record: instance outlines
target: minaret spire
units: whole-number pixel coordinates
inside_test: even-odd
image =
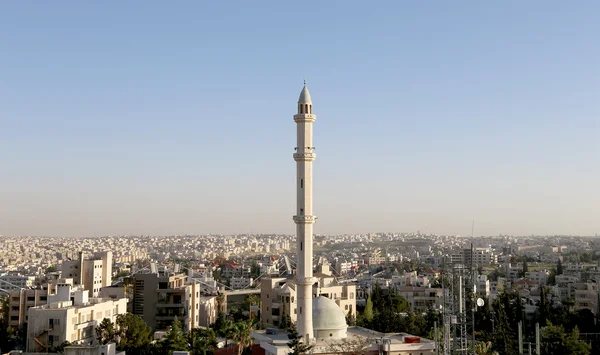
[[[297,326],[298,332],[303,338],[305,342],[310,342],[313,337],[312,309],[313,285],[317,280],[313,277],[313,225],[316,218],[313,214],[312,205],[312,164],[316,157],[312,140],[313,124],[317,118],[312,113],[312,101],[304,79],[304,85],[298,101],[298,112],[294,117],[297,127],[297,143],[296,152],[293,156],[297,166],[297,209],[296,214],[293,218],[296,225],[296,231],[297,239],[296,243],[297,265],[296,279],[297,289]]]

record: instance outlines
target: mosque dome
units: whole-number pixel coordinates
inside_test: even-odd
[[[306,85],[305,85],[302,90],[299,98],[298,103],[311,103],[311,97]]]
[[[332,300],[324,296],[320,296],[312,299],[313,327],[315,338],[322,339],[340,339],[346,337],[347,325],[345,315],[341,308]]]

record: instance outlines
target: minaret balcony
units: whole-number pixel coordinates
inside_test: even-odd
[[[312,114],[298,114],[294,115],[294,121],[298,123],[302,123],[307,122],[311,123],[316,121],[316,115]]]
[[[293,156],[295,161],[312,161],[316,159],[316,153],[294,153]]]
[[[295,278],[297,286],[298,285],[311,286],[315,284],[315,283],[319,281],[318,278],[312,277],[304,277],[300,275],[299,275]]]
[[[316,217],[313,215],[297,215],[293,216],[293,219],[296,224],[311,224],[315,223]]]

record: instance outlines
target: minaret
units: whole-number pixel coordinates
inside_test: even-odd
[[[297,263],[296,279],[297,287],[297,326],[298,334],[304,337],[304,342],[309,342],[313,337],[312,300],[313,284],[317,281],[313,277],[313,225],[316,219],[313,214],[312,203],[312,163],[316,158],[312,140],[313,124],[317,118],[312,113],[312,104],[310,95],[305,82],[298,101],[298,112],[294,117],[297,127],[297,147],[295,148],[294,159],[297,163],[297,209],[296,214],[293,218],[296,226],[297,243],[296,241]]]

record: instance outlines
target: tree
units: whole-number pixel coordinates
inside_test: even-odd
[[[561,259],[559,257],[556,269],[556,275],[562,275],[563,273],[563,267]]]
[[[285,304],[286,303],[284,303],[281,309],[281,319],[279,323],[279,328],[282,329],[288,329],[292,324],[292,322],[290,317],[286,311]]]
[[[210,328],[196,328],[191,331],[189,338],[189,342],[191,343],[191,351],[192,355],[206,355],[211,354],[217,349],[218,345],[216,334],[214,330]]]
[[[254,259],[251,265],[251,271],[250,273],[253,278],[258,278],[260,275],[260,267],[256,261]]]
[[[225,296],[221,293],[220,293],[216,296],[217,306],[217,312],[219,316],[220,316],[226,313],[225,310]]]
[[[47,268],[46,269],[46,273],[50,273],[58,271],[57,270],[57,269],[56,265],[52,265]]]
[[[248,304],[249,315],[249,319],[253,319],[252,306],[255,305],[260,305],[260,297],[256,294],[251,294],[247,296],[246,300]]]
[[[152,341],[152,329],[148,327],[142,318],[131,313],[126,313],[117,315],[116,323],[117,329],[116,331],[118,340],[117,347],[119,351],[122,351],[134,353],[139,353],[140,350],[150,345]]]
[[[163,353],[170,355],[175,351],[188,351],[189,347],[188,341],[181,327],[181,323],[176,316],[170,329],[167,333],[165,338],[160,343]]]
[[[100,344],[106,344],[112,342],[116,342],[116,333],[114,325],[112,321],[108,318],[104,318],[100,324],[96,328],[96,336]]]
[[[361,355],[364,353],[364,349],[370,345],[371,339],[357,336],[353,335],[341,340],[331,342],[326,345],[325,349],[327,353],[336,354]]]
[[[515,324],[519,323],[521,315],[521,300],[517,294],[502,292],[498,296],[494,301],[493,307],[494,307],[496,319],[496,324],[493,336],[495,348],[504,354],[509,355],[514,355],[518,354],[518,345],[516,341],[518,337]]]
[[[7,350],[9,346],[9,298],[7,297],[0,296],[0,350]]]
[[[48,348],[48,352],[51,353],[57,353],[61,354],[65,352],[64,351],[65,347],[69,346],[72,344],[68,341],[65,341],[59,345],[51,347]]]
[[[547,281],[547,285],[550,286],[554,286],[556,283],[556,276],[557,272],[556,268],[553,268],[550,272]]]
[[[371,298],[370,294],[367,299],[365,308],[363,312],[364,320],[365,318],[368,322],[372,322],[374,317],[373,307],[373,303],[371,299]]]
[[[235,324],[233,334],[233,338],[237,344],[237,354],[242,355],[243,351],[248,348],[252,346],[254,342],[254,338],[252,337],[252,333],[254,330],[253,326],[252,321],[248,320],[247,321],[239,322]]]
[[[348,315],[346,315],[346,322],[348,326],[356,326],[357,324],[357,320],[356,316],[352,313],[348,313]]]
[[[477,343],[475,346],[475,354],[478,355],[496,355],[499,353],[496,351],[492,350],[492,345],[491,341],[486,343],[482,342],[481,343]]]
[[[303,355],[308,353],[314,346],[302,342],[302,336],[298,334],[297,327],[293,324],[288,328],[288,339],[290,340],[287,344],[291,351],[287,354],[292,355]]]
[[[218,324],[218,328],[215,329],[218,336],[225,338],[225,347],[227,347],[229,339],[233,339],[234,330],[234,326],[233,322],[229,319],[222,319]],[[219,321],[219,319],[216,320]]]
[[[547,355],[569,354],[570,355],[589,355],[591,351],[591,346],[584,341],[579,340],[579,331],[576,326],[571,333],[566,333],[563,326],[555,325],[549,324],[541,329],[541,345],[542,354]]]

